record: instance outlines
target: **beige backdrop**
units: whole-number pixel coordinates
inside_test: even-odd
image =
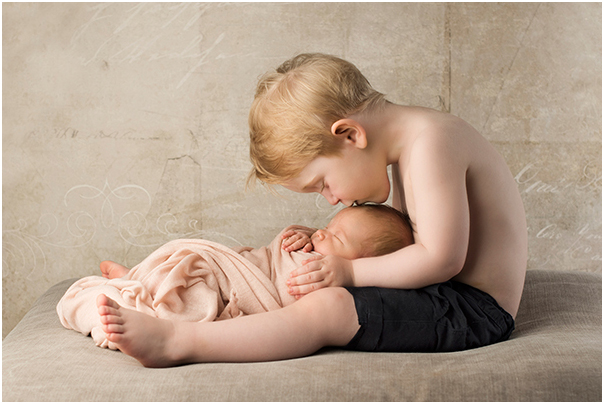
[[[258,76],[298,52],[317,51],[335,54],[354,62],[391,101],[426,106],[449,111],[469,121],[491,140],[508,161],[526,205],[530,240],[529,269],[601,271],[601,3],[420,4],[341,3],[255,4],[3,3],[3,338],[16,324],[39,295],[61,279],[97,274],[100,260],[111,259],[132,267],[159,245],[174,238],[200,237],[230,245],[259,246],[268,243],[281,228],[293,223],[322,227],[337,209],[314,195],[297,195],[286,192],[279,199],[260,187],[245,193],[244,184],[250,166],[248,154],[247,112]]]

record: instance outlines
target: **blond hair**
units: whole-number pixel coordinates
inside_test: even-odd
[[[364,256],[368,257],[385,255],[399,250],[414,243],[414,239],[411,222],[408,215],[397,210],[385,204],[363,204],[348,209],[361,209],[368,214],[371,215],[371,219],[375,225],[372,230],[368,230],[367,238],[363,244]]]
[[[274,71],[264,75],[259,81],[249,115],[250,139],[250,158],[254,166],[248,178],[248,185],[257,179],[268,184],[278,184],[294,177],[311,161],[318,156],[331,156],[340,154],[336,137],[331,134],[331,126],[336,121],[356,113],[362,112],[384,102],[384,96],[372,88],[368,81],[353,64],[334,56],[316,54],[301,54],[285,62]]]

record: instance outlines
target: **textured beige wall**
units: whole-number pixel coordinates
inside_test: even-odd
[[[174,238],[201,237],[231,245],[263,245],[289,223],[321,226],[338,210],[315,196],[284,193],[279,199],[261,188],[244,193],[245,178],[250,167],[248,156],[247,112],[258,75],[301,51],[317,51],[336,54],[356,63],[375,86],[394,102],[421,105],[450,111],[474,124],[503,154],[516,178],[527,208],[530,242],[530,269],[601,271],[601,3],[428,4],[378,3],[220,4],[4,3],[3,18],[3,337],[10,331],[40,294],[59,280],[98,273],[98,262],[107,258],[133,266],[160,244]]]

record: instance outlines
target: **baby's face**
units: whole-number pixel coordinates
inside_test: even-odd
[[[334,255],[351,260],[364,256],[364,248],[363,243],[368,236],[368,232],[372,229],[372,223],[369,217],[359,209],[347,208],[338,213],[324,229],[317,230],[310,239],[312,243],[315,251],[324,255]]]

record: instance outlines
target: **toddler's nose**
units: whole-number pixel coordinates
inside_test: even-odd
[[[337,197],[333,196],[329,196],[331,197],[326,198],[328,202],[329,203],[334,206],[338,204],[340,201]]]
[[[330,192],[330,191],[326,189],[321,193],[324,197],[330,204],[335,206],[336,205],[341,201]]]

